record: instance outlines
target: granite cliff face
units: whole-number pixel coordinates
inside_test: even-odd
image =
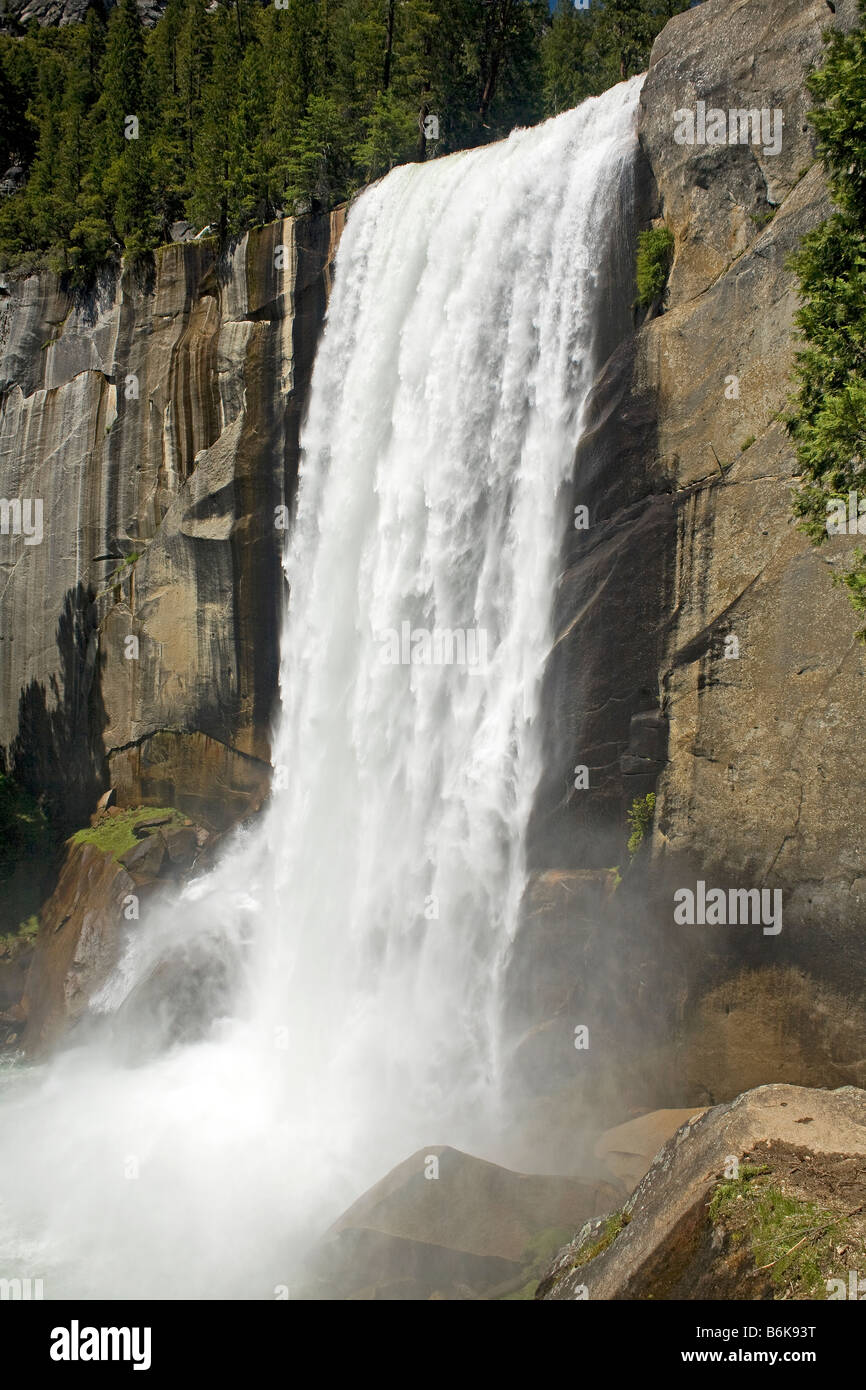
[[[532,1090],[608,1097],[612,1106],[712,1104],[760,1082],[865,1083],[866,1023],[862,1000],[866,874],[857,750],[863,743],[865,651],[855,639],[856,617],[830,576],[852,544],[843,536],[815,551],[795,528],[789,509],[797,462],[783,423],[795,340],[796,282],[787,261],[803,235],[828,215],[829,202],[806,117],[810,102],[803,79],[820,61],[824,29],[854,22],[854,7],[817,0],[712,0],[671,20],[656,42],[642,97],[639,130],[647,195],[643,224],[662,218],[676,240],[667,298],[613,353],[598,375],[588,431],[576,459],[574,501],[588,505],[592,524],[568,542],[558,603],[560,636],[549,684],[551,775],[536,816],[533,880],[525,925],[512,968],[519,1067]],[[760,925],[682,926],[674,923],[674,890],[710,887],[781,890],[784,928],[767,936]],[[782,147],[776,155],[755,144],[677,144],[675,111],[708,108],[766,108],[784,113]],[[606,866],[627,864],[625,810],[651,790],[657,794],[653,837],[612,894]],[[575,1020],[588,1024],[594,1041],[577,1080],[567,1057]],[[545,957],[553,993],[543,1002],[526,1000],[531,958]],[[571,767],[589,768],[589,790],[572,789]]]
[[[174,804],[218,830],[257,806],[267,786],[270,720],[276,688],[284,507],[291,503],[297,464],[298,431],[342,213],[286,221],[252,232],[221,259],[210,242],[164,247],[149,278],[107,273],[95,292],[76,299],[49,274],[5,281],[0,308],[0,495],[42,501],[42,543],[11,533],[0,538],[4,582],[0,596],[0,742],[8,770],[28,786],[47,792],[61,823],[83,824],[109,781],[123,804]]]

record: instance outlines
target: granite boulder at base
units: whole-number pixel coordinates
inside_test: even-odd
[[[412,1155],[368,1191],[332,1226],[309,1259],[310,1280],[303,1297],[369,1300],[531,1298],[551,1246],[576,1213],[578,1222],[621,1195],[615,1182],[587,1182],[573,1178],[517,1173],[449,1147],[431,1146]]]
[[[594,1144],[594,1155],[604,1163],[617,1178],[631,1188],[643,1177],[659,1149],[681,1125],[699,1117],[703,1111],[665,1109],[648,1113],[604,1132]]]
[[[791,1086],[761,1086],[686,1122],[661,1150],[625,1205],[593,1220],[558,1255],[540,1283],[535,1297],[548,1300],[781,1299],[827,1298],[827,1280],[840,1279],[847,1286],[849,1270],[866,1266],[866,1092],[849,1086],[832,1092]]]

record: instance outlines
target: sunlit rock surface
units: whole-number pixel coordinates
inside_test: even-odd
[[[55,813],[70,824],[83,823],[103,787],[115,782],[124,804],[170,801],[219,828],[258,806],[267,784],[270,725],[276,689],[278,627],[285,594],[280,569],[284,517],[277,509],[291,503],[296,474],[298,429],[343,215],[290,219],[249,234],[222,260],[209,242],[168,246],[157,252],[153,274],[104,274],[96,291],[77,298],[49,275],[4,280],[8,292],[0,301],[0,496],[42,501],[43,539],[37,545],[21,534],[0,537],[0,742],[9,771],[33,788],[47,791]]]
[[[675,238],[667,300],[618,345],[600,371],[589,409],[591,425],[577,452],[573,498],[588,508],[592,525],[567,539],[558,602],[559,640],[548,673],[549,778],[537,808],[530,862],[538,875],[619,869],[624,879],[609,903],[592,909],[583,886],[574,900],[574,933],[563,938],[561,901],[540,913],[534,886],[511,972],[520,991],[539,942],[566,963],[557,1007],[543,1022],[519,1016],[518,1063],[531,1054],[533,1080],[573,1115],[572,1090],[613,1122],[637,1106],[710,1105],[765,1081],[865,1084],[866,1026],[861,984],[866,964],[866,854],[857,750],[863,745],[866,656],[846,594],[832,583],[855,542],[841,535],[815,550],[796,529],[790,508],[797,464],[783,420],[791,387],[798,285],[787,262],[803,237],[829,214],[830,204],[805,113],[811,107],[805,77],[821,60],[825,29],[853,23],[854,7],[817,0],[711,0],[674,18],[657,39],[641,99],[639,134],[644,156],[644,225],[665,220]],[[683,926],[674,923],[674,891],[703,879],[708,887],[781,890],[784,926],[772,937],[753,925]],[[675,114],[700,102],[710,109],[780,109],[785,120],[778,154],[753,145],[678,145]],[[657,795],[653,836],[629,867],[627,810],[651,790]],[[593,1043],[576,1066],[571,1043],[575,1023],[588,1026]],[[575,788],[572,768],[588,769],[588,789]]]

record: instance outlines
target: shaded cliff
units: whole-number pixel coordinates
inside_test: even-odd
[[[298,433],[317,338],[324,316],[333,250],[343,218],[339,211],[329,217],[288,219],[251,233],[222,258],[210,242],[164,247],[149,274],[107,272],[94,293],[73,296],[50,274],[5,281],[0,302],[0,495],[42,503],[42,543],[18,533],[0,537],[4,581],[0,595],[0,745],[7,770],[33,791],[45,792],[59,822],[81,824],[110,780],[123,804],[176,804],[218,829],[257,806],[267,785],[270,723],[277,682],[279,617],[284,603],[280,557],[297,468]]]

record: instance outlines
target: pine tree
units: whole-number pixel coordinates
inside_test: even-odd
[[[104,27],[96,11],[90,11],[84,24],[73,32],[73,45],[60,114],[60,140],[54,176],[54,184],[64,205],[68,221],[55,241],[62,241],[64,268],[69,270],[75,282],[87,279],[95,267],[111,253],[111,233],[104,204],[94,179],[95,115],[99,89],[99,74],[105,42]]]
[[[34,154],[35,132],[27,114],[29,95],[35,82],[36,69],[30,44],[0,34],[0,176],[11,165],[27,165]]]
[[[212,18],[212,62],[210,71],[203,81],[199,115],[193,131],[193,165],[191,191],[187,206],[190,218],[200,226],[209,225],[214,227],[221,239],[226,239],[230,231],[235,192],[232,176],[238,161],[231,141],[237,130],[233,120],[243,58],[242,36],[247,32],[243,17],[234,4],[221,0],[219,8]]]
[[[594,41],[596,9],[577,10],[572,0],[559,0],[542,43],[543,93],[546,114],[554,115],[574,107],[587,97],[601,91],[603,84],[602,67]]]
[[[142,118],[141,103],[143,93],[145,57],[144,35],[136,0],[121,0],[111,12],[102,67],[101,114],[105,127],[106,148],[114,154],[122,153],[129,144],[124,135],[126,116],[132,114]]]
[[[144,32],[135,0],[121,0],[110,15],[101,73],[102,87],[98,108],[99,129],[95,149],[94,195],[100,182],[108,218],[117,242],[131,255],[137,255],[152,245],[157,236],[158,222],[149,140],[152,135],[152,116],[145,98],[153,95],[153,86],[145,62]]]
[[[412,159],[418,143],[417,122],[412,113],[397,97],[392,89],[378,93],[371,112],[363,120],[364,137],[357,145],[354,155],[362,181],[367,182],[378,178],[399,163]]]
[[[648,64],[653,41],[670,18],[688,8],[692,0],[606,0],[597,13],[595,39],[600,60],[606,67],[606,86],[612,81],[622,80],[638,74],[645,70]]]
[[[190,135],[186,127],[186,105],[182,91],[179,53],[185,18],[185,0],[169,0],[166,10],[148,38],[147,49],[150,84],[148,107],[152,114],[150,145],[156,183],[155,192],[155,208],[163,237],[167,236],[171,223],[181,217],[189,191],[189,173]]]
[[[595,79],[591,57],[560,95],[569,55],[549,47],[542,74],[542,39],[549,25],[546,0],[281,0],[281,8],[251,0],[169,0],[161,20],[145,35],[135,0],[119,0],[105,29],[93,7],[83,27],[32,29],[23,40],[0,39],[0,110],[7,155],[24,158],[29,176],[25,189],[0,201],[0,257],[19,257],[33,250],[49,253],[53,264],[81,279],[109,254],[138,255],[167,238],[172,221],[184,216],[200,228],[210,223],[224,239],[295,205],[326,208],[405,159],[420,159],[490,140],[539,117],[545,109],[542,88],[547,82],[547,110],[578,99]],[[435,137],[424,119],[430,114],[439,122]]]
[[[26,191],[26,208],[31,218],[34,244],[41,247],[51,245],[58,236],[62,236],[63,222],[60,201],[55,191],[60,133],[58,114],[62,105],[66,80],[66,67],[61,52],[46,47],[41,53],[37,71],[35,94],[30,109],[32,118],[37,129],[37,154],[29,176]]]

